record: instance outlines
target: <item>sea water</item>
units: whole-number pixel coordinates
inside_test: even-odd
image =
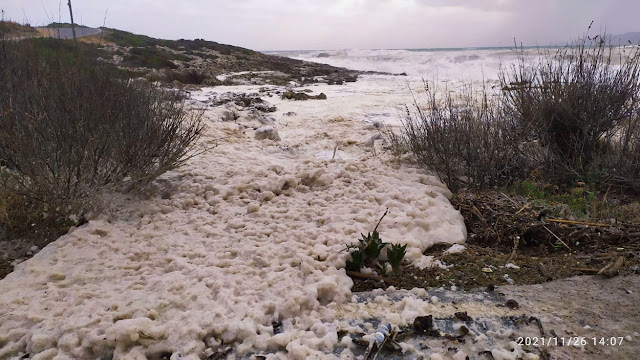
[[[354,70],[369,71],[397,74],[405,74],[409,77],[415,77],[429,79],[478,81],[484,79],[496,79],[501,67],[508,67],[516,63],[519,54],[522,53],[527,57],[535,56],[539,51],[543,51],[549,48],[521,48],[495,47],[494,48],[408,49],[369,49],[327,50],[272,52],[272,54],[284,56],[307,61],[322,63]]]
[[[519,54],[534,60],[542,49],[532,48],[501,48],[413,49],[368,49],[293,51],[269,52],[271,54],[307,61],[321,63],[353,70],[365,71],[374,73],[361,75],[356,83],[347,83],[341,86],[331,86],[319,85],[310,89],[326,92],[327,96],[338,97],[344,99],[335,110],[339,115],[369,122],[379,121],[389,124],[399,124],[406,105],[410,107],[427,101],[424,90],[425,82],[438,89],[439,93],[460,91],[469,84],[477,88],[485,86],[492,91],[499,91],[499,74],[502,69],[507,69],[518,64]]]

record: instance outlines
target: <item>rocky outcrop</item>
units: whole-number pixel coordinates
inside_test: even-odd
[[[302,92],[288,91],[282,94],[282,99],[293,100],[307,100],[311,99],[326,100],[327,96],[323,93],[318,94],[320,95],[313,96],[306,94],[308,93]]]
[[[265,126],[256,130],[255,135],[256,136],[254,136],[256,140],[267,140],[280,141],[281,139],[276,129],[271,126]]]

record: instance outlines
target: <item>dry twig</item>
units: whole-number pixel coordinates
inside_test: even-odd
[[[546,218],[545,220],[549,222],[568,224],[575,225],[594,226],[605,227],[609,227],[612,225],[601,223],[597,223],[580,221],[566,220],[562,219]]]
[[[547,227],[544,224],[543,227],[544,228],[551,234],[560,242],[570,251],[572,251],[572,249],[559,237],[554,233]]]

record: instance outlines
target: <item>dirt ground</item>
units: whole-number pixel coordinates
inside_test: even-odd
[[[0,227],[0,280],[13,271],[15,265],[30,258],[52,241],[54,241],[66,233],[73,224],[69,222],[52,226],[51,225],[39,227],[29,233],[16,235],[17,234],[9,234]]]
[[[501,287],[496,290],[502,292],[508,297],[515,299],[519,304],[521,309],[541,319],[542,332],[537,336],[553,339],[553,345],[542,348],[542,358],[554,359],[637,359],[640,348],[640,313],[637,308],[640,297],[640,276],[628,275],[608,279],[595,276],[586,276],[574,277],[537,285],[511,286]],[[565,342],[569,339],[583,338],[584,342],[569,345]],[[564,339],[565,345],[560,344]],[[556,338],[560,343],[556,345]],[[575,343],[583,340],[574,340]]]
[[[595,275],[609,264],[609,269],[604,271],[604,276],[626,275],[640,272],[640,224],[636,222],[621,222],[586,220],[565,220],[558,214],[542,206],[537,206],[524,196],[512,196],[496,191],[459,195],[451,201],[459,209],[464,217],[468,232],[465,252],[447,253],[448,246],[434,246],[424,253],[441,262],[444,266],[422,270],[408,266],[401,271],[383,278],[374,276],[369,278],[354,276],[354,291],[366,291],[391,285],[400,288],[455,286],[461,289],[471,289],[510,284],[520,285],[534,284],[581,275]]]

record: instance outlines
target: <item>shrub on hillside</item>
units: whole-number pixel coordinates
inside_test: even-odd
[[[192,84],[199,85],[203,84],[207,80],[211,79],[203,72],[196,70],[198,69],[178,70],[164,69],[163,71],[149,74],[147,77],[150,81],[160,81],[166,83],[173,83],[177,81],[182,84]]]
[[[70,52],[64,50],[64,40],[49,40],[61,45],[59,51],[41,51],[37,41],[3,42],[0,51],[0,158],[5,166],[0,185],[34,204],[41,204],[41,210],[51,214],[65,215],[82,208],[102,188],[109,185],[134,187],[148,182],[165,172],[183,164],[192,154],[204,127],[199,115],[188,111],[180,98],[166,91],[143,82],[119,79],[120,73],[107,64],[96,63],[86,56],[81,48]]]

